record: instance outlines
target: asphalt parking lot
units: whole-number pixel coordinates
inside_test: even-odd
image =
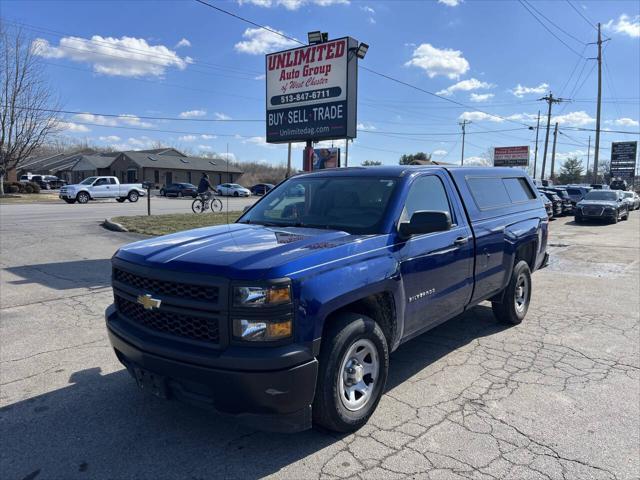
[[[111,300],[109,259],[117,247],[138,237],[104,231],[96,222],[106,216],[144,213],[145,202],[134,205],[113,203],[82,205],[36,205],[0,207],[0,435],[0,473],[7,479],[138,478],[308,478],[553,479],[628,479],[640,477],[640,365],[639,294],[640,212],[633,212],[629,221],[611,225],[575,225],[570,217],[551,222],[551,262],[548,268],[535,274],[532,306],[523,324],[511,328],[497,323],[485,304],[407,343],[392,355],[387,391],[368,425],[353,435],[329,434],[313,430],[294,435],[263,433],[245,427],[233,420],[175,402],[164,402],[141,393],[113,355],[106,338],[102,312]],[[74,217],[64,222],[58,218],[62,210]],[[181,201],[163,200],[169,209]]]

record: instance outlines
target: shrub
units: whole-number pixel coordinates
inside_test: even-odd
[[[19,193],[20,189],[18,188],[20,187],[13,183],[14,184],[11,184],[5,185],[5,193],[10,194],[12,194]]]
[[[28,182],[30,183],[26,184],[31,186],[32,192],[30,193],[40,193],[41,189],[39,184],[32,182]]]
[[[24,193],[28,194],[32,194],[33,192],[33,188],[31,183],[28,183],[24,185]]]

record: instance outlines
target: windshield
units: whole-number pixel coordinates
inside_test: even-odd
[[[617,201],[617,193],[610,191],[598,190],[594,190],[585,195],[585,200],[596,200]]]
[[[98,178],[96,177],[89,177],[81,182],[80,184],[85,185],[90,185]]]
[[[623,194],[624,198],[633,198],[633,193],[631,192],[624,192]]]
[[[389,200],[397,182],[396,179],[373,177],[323,177],[312,177],[292,178],[272,190],[253,208],[239,219],[239,223],[248,223],[272,226],[293,226],[341,230],[356,234],[370,234],[381,233],[380,229]]]
[[[236,184],[229,184],[229,187],[232,188],[245,188],[241,186],[242,185]]]

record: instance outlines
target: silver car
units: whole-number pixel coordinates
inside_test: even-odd
[[[226,184],[221,184],[216,187],[216,192],[220,195],[224,196],[245,197],[249,197],[251,194],[250,190],[241,186],[241,185],[233,183],[224,183]]]
[[[628,206],[629,210],[635,210],[640,208],[640,197],[637,193],[629,191],[624,191],[626,192],[622,192],[622,196],[623,200]]]

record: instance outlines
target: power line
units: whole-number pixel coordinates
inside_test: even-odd
[[[568,49],[576,55],[581,57],[580,53],[579,53],[574,49],[570,46],[550,29],[546,25],[546,24],[539,19],[527,6],[522,0],[518,0],[519,2],[535,20],[539,23],[553,36],[559,41]],[[198,1],[200,0],[195,0]]]
[[[473,106],[467,105],[462,103],[435,93],[395,78],[388,75],[360,65],[360,68],[371,73],[386,79],[413,89],[448,102],[493,116],[514,123],[530,127],[530,125],[494,114],[490,114],[479,109]],[[195,0],[196,2],[209,7],[219,12],[275,34],[306,47],[306,44],[281,32],[257,23],[246,18],[211,4],[203,0]]]
[[[566,0],[566,1],[579,16],[584,19],[587,24],[596,30],[597,30],[597,28],[593,22],[588,19],[585,15],[576,8],[570,0]]]
[[[583,45],[586,45],[586,42],[584,42],[574,36],[559,26],[546,16],[529,2],[526,0],[522,0],[528,6],[560,31],[577,42]]]

